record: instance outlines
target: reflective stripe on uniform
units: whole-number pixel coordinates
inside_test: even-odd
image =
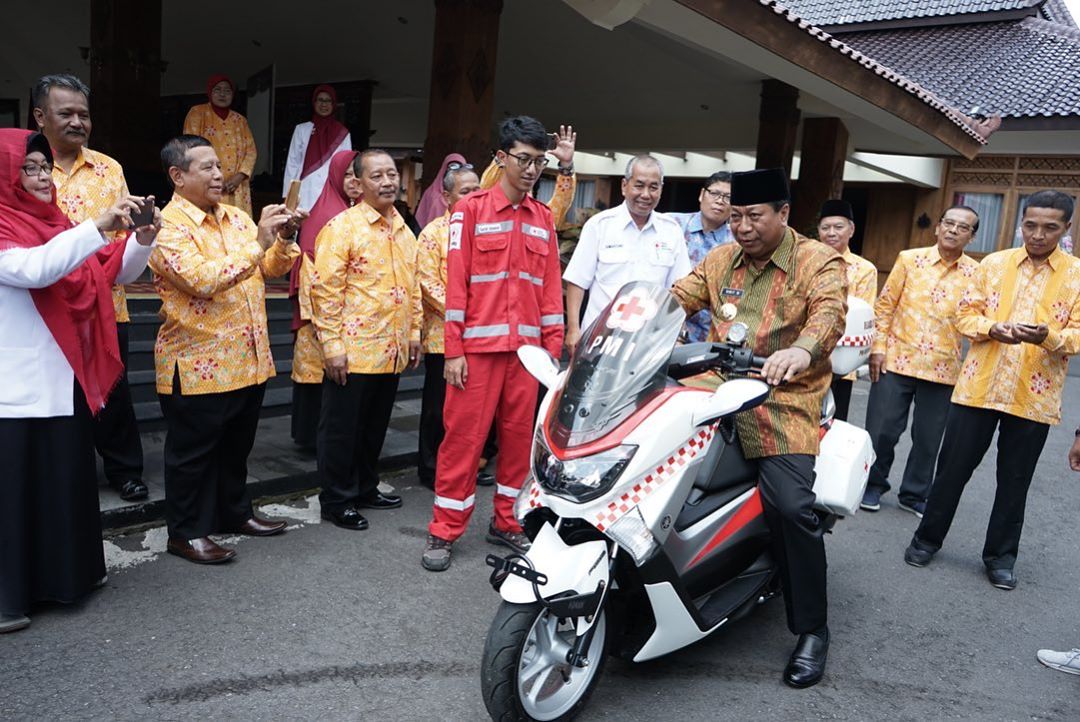
[[[474,227],[474,235],[480,235],[493,234],[511,231],[514,223],[511,219],[507,221],[491,223],[476,223]]]
[[[464,310],[446,310],[445,315],[445,322],[464,322],[465,318],[465,314]]]
[[[564,324],[564,314],[552,314],[550,315],[543,315],[540,319],[541,326],[560,325],[560,326]]]
[[[440,496],[435,496],[434,504],[439,507],[459,511],[465,511],[474,506],[475,498],[475,494],[470,496],[463,500],[458,500]]]
[[[516,498],[520,490],[518,489],[507,486],[500,484],[496,484],[496,494],[498,494],[512,498]]]
[[[500,325],[480,326],[466,327],[462,334],[462,338],[478,338],[502,336],[509,335],[510,331],[509,324],[498,324]]]
[[[470,283],[480,283],[497,281],[508,278],[509,274],[505,271],[491,274],[478,274],[470,276]]]
[[[520,271],[518,276],[522,279],[530,282],[535,285],[542,286],[544,281],[541,278],[533,276],[525,271]]]
[[[540,327],[536,326],[522,325],[517,325],[517,331],[520,336],[527,337],[534,337],[539,338],[541,335]]]

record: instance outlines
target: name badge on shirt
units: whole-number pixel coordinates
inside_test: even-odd
[[[725,297],[740,298],[744,295],[744,289],[739,289],[724,287],[721,291],[721,295]]]

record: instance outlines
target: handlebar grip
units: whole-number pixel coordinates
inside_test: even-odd
[[[751,366],[757,369],[761,369],[764,365],[767,359],[766,357],[756,356],[752,356],[751,362]]]

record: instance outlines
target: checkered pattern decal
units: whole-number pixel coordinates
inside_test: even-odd
[[[854,347],[871,346],[874,338],[874,333],[857,336],[844,336],[837,342],[837,346],[842,347]]]
[[[594,524],[598,530],[602,532],[664,483],[670,479],[705,448],[713,437],[718,424],[718,422],[702,430],[692,437],[662,465],[657,467],[618,499],[610,503],[596,515]]]

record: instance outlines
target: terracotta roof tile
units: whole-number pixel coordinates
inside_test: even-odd
[[[843,35],[845,42],[902,73],[955,106],[967,110],[977,105],[984,114],[999,114],[1005,117],[1080,116],[1080,29],[1032,17],[1018,21],[940,26],[926,28],[850,33]]]

